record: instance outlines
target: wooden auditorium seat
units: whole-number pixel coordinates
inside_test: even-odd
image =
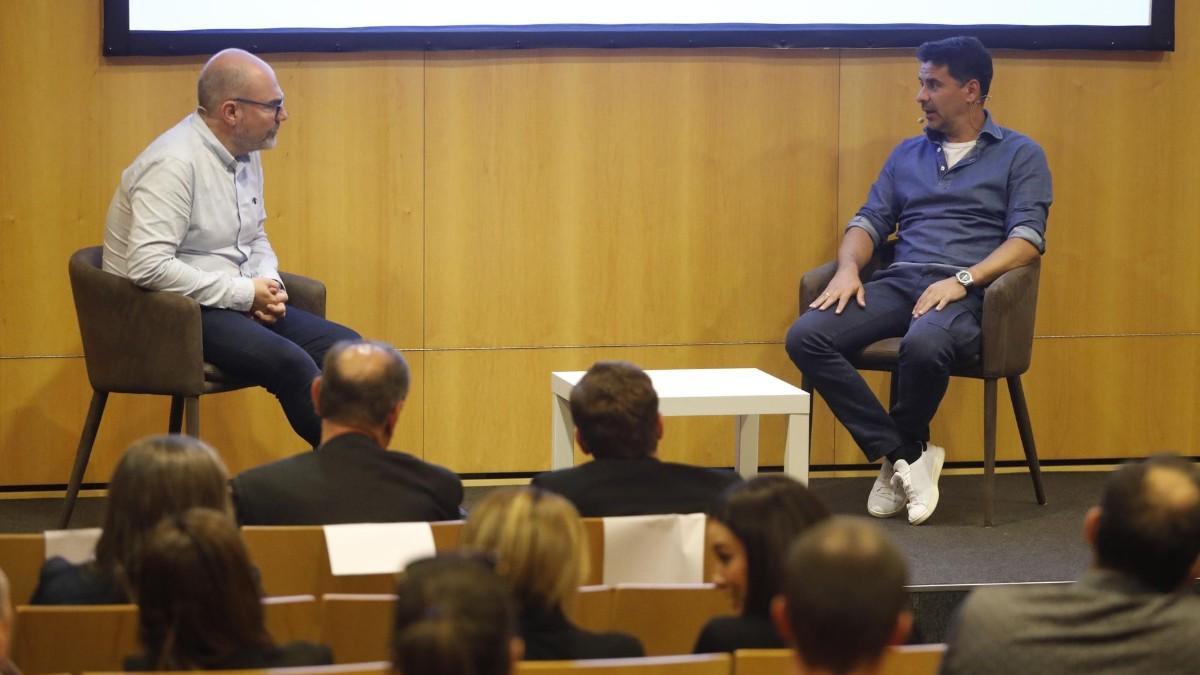
[[[600,632],[612,630],[612,612],[614,587],[605,585],[581,586],[575,595],[564,604],[563,610],[567,617],[578,626],[586,630]]]
[[[924,645],[909,645],[889,648],[881,666],[880,675],[933,675],[937,673],[946,648],[945,644],[926,644]],[[738,675],[776,675],[790,671],[793,666],[795,658],[790,649],[754,649],[750,650],[738,650],[734,656],[734,672]]]
[[[327,594],[321,598],[320,633],[319,642],[332,648],[335,660],[338,664],[387,660],[391,658],[391,634],[396,596],[392,594]]]
[[[690,654],[701,629],[708,620],[716,616],[733,613],[727,593],[711,584],[619,584],[613,594],[613,600],[611,628],[632,634],[641,640],[648,655]]]
[[[517,675],[616,675],[620,674],[641,675],[732,675],[732,660],[729,654],[704,655],[666,656],[619,659],[606,659],[575,661],[522,661],[516,669]]]
[[[391,675],[391,662],[369,662],[365,663],[342,664],[327,666],[313,666],[291,667],[283,669],[206,670],[206,675],[268,675],[284,673],[288,675]],[[118,672],[109,672],[89,671],[82,675],[124,675]]]
[[[0,534],[0,569],[3,569],[9,580],[11,601],[14,606],[27,603],[36,589],[45,555],[44,534]]]

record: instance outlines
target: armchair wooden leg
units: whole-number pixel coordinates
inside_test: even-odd
[[[993,519],[996,430],[996,414],[997,382],[994,378],[984,379],[984,468],[985,472],[984,509],[984,516],[985,526],[991,526]]]
[[[62,514],[59,523],[59,529],[66,529],[69,524],[98,430],[108,396],[108,392],[94,391],[78,445],[74,464],[69,481]]]
[[[173,434],[179,434],[182,428],[183,418],[183,401],[184,397],[180,396],[172,396],[169,418],[168,433]]]
[[[1038,458],[1026,401],[1023,391],[1023,387],[1019,376],[1007,378],[1008,387],[1019,434],[1029,470],[1034,484],[1035,494],[1039,505],[1046,505],[1046,500]]]
[[[192,396],[184,398],[186,430],[186,434],[195,438],[199,438],[200,423],[198,397]]]

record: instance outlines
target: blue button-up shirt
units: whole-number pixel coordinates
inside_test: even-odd
[[[986,257],[1008,238],[1022,238],[1044,253],[1047,212],[1052,201],[1051,178],[1045,154],[1035,141],[1017,132],[997,126],[985,110],[985,122],[974,148],[954,166],[948,169],[940,133],[927,129],[925,134],[902,141],[890,154],[864,205],[847,226],[864,229],[877,246],[898,230],[895,260],[897,264],[933,264],[957,269],[972,266]]]

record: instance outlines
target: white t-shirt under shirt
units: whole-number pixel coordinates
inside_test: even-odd
[[[976,139],[971,141],[961,142],[954,143],[954,142],[943,141],[942,146],[945,159],[947,163],[947,170],[954,167],[976,144]]]

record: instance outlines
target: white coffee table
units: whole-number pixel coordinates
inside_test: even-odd
[[[756,475],[758,467],[759,416],[765,414],[788,415],[788,421],[784,457],[784,472],[807,484],[809,468],[810,395],[801,389],[755,368],[646,370],[659,397],[660,414],[664,416],[700,416],[723,415],[735,416],[735,468],[744,478]],[[553,435],[552,469],[572,467],[575,429],[569,405],[570,391],[586,372],[582,371],[551,372]]]

